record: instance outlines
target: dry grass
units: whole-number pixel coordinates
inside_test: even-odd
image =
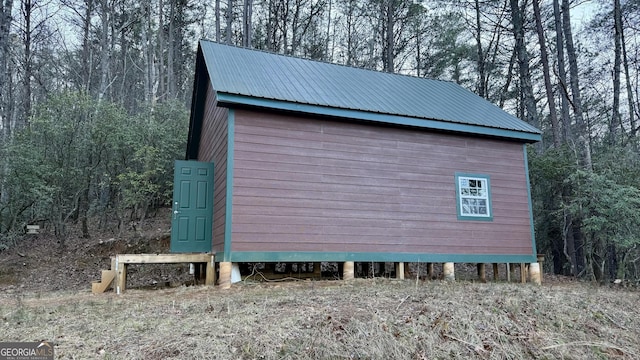
[[[34,293],[26,295],[17,292],[0,294],[1,340],[23,341],[52,340],[56,345],[56,359],[160,359],[169,358],[192,359],[307,359],[439,359],[462,358],[493,359],[640,359],[640,322],[637,291],[593,286],[581,283],[547,284],[540,287],[519,284],[458,282],[454,283],[358,279],[351,282],[329,281],[307,281],[270,284],[239,284],[227,291],[209,287],[184,287],[161,290],[131,290],[119,297],[112,293],[93,295],[87,291]]]

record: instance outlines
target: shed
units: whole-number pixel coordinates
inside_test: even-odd
[[[198,47],[186,159],[215,164],[211,250],[221,262],[315,262],[326,261],[523,263],[536,261],[536,255],[527,164],[526,144],[541,140],[540,131],[455,83],[373,71],[202,41]]]

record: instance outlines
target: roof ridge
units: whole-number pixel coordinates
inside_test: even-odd
[[[423,77],[407,74],[393,72],[393,73],[367,68],[332,62],[325,60],[316,59],[281,53],[273,52],[265,49],[249,48],[233,44],[222,43],[207,39],[201,39],[200,42],[208,42],[216,45],[228,47],[243,50],[258,52],[265,54],[278,56],[292,59],[309,61],[323,64],[339,66],[352,69],[365,71],[392,76],[401,76],[409,78],[447,83],[459,85],[455,82],[450,80],[438,79],[427,77]]]

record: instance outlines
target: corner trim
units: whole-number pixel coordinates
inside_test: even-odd
[[[523,143],[523,150],[524,168],[527,186],[528,206],[530,217],[531,238],[532,244],[533,255],[537,257],[537,251],[535,237],[535,225],[533,215],[532,199],[531,194],[531,189],[529,173],[528,162],[527,145]]]
[[[230,261],[232,237],[233,191],[234,167],[234,154],[235,112],[232,108],[228,110],[227,137],[227,160],[226,182],[225,227],[225,232],[223,254],[221,261]]]

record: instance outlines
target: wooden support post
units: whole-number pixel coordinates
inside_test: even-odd
[[[432,263],[427,263],[427,278],[428,280],[432,280],[434,275],[434,264]]]
[[[349,261],[345,262],[344,261],[343,270],[343,280],[353,280],[354,278],[354,262]]]
[[[511,282],[511,278],[515,278],[515,265],[511,263],[507,263],[506,266],[507,278],[507,282]]]
[[[526,283],[527,277],[527,267],[526,263],[520,263],[520,277],[521,283]]]
[[[215,257],[214,255],[210,255],[210,261],[206,263],[205,278],[205,285],[214,285],[216,281],[215,262]]]
[[[486,277],[485,264],[483,263],[478,263],[477,266],[477,271],[480,282],[485,283],[486,283]]]
[[[443,268],[444,280],[449,281],[455,281],[455,267],[453,262],[448,262],[443,264]]]
[[[118,259],[116,256],[116,282],[115,286],[116,292],[118,295],[122,293],[126,290],[127,264],[128,263],[123,263],[118,261]]]
[[[537,261],[539,264],[539,273],[540,281],[542,284],[543,278],[543,266],[544,258],[545,260],[544,254],[537,254]]]
[[[322,278],[321,265],[321,263],[319,262],[314,262],[313,265],[313,278],[317,278],[318,279]]]
[[[405,278],[405,269],[404,262],[397,262],[399,263],[394,263],[395,267],[396,280],[397,279],[404,280]]]
[[[499,279],[499,272],[498,263],[493,263],[493,277],[494,281],[498,281]]]
[[[542,281],[542,277],[541,275],[542,273],[540,268],[540,264],[536,262],[537,263],[531,263],[529,267],[529,277],[531,282],[537,285],[541,285]]]
[[[219,286],[223,289],[229,289],[231,286],[231,281],[232,263],[230,262],[220,262]]]

